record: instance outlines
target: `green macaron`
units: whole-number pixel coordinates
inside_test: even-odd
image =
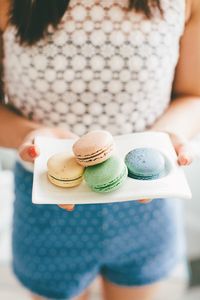
[[[127,178],[128,172],[127,168],[123,160],[116,156],[113,156],[109,158],[109,159],[102,163],[94,166],[88,167],[86,169],[84,174],[84,178],[89,187],[94,191],[100,193],[105,193],[114,191],[121,187]]]

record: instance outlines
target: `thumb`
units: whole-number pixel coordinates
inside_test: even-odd
[[[185,144],[187,145],[181,145],[183,146],[179,147],[177,151],[178,159],[179,164],[184,166],[185,165],[190,165],[193,160],[195,156],[194,152],[190,144]]]
[[[189,165],[192,161],[193,160],[195,155],[194,152],[192,145],[191,147],[191,142],[190,142],[183,136],[179,134],[172,133],[166,132],[169,134],[172,141],[173,145],[178,157],[178,163],[183,166],[185,165]]]

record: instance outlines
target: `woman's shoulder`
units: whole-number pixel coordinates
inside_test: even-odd
[[[11,0],[0,0],[0,31],[4,31],[8,24],[9,16],[10,4],[11,6]]]

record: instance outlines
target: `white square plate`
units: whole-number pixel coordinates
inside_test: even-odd
[[[118,190],[113,192],[102,194],[91,191],[84,181],[77,187],[67,189],[54,186],[48,181],[47,174],[47,161],[49,157],[56,153],[66,151],[72,154],[72,146],[75,140],[64,140],[45,137],[37,137],[35,141],[36,145],[40,148],[41,154],[36,160],[34,166],[34,174],[32,198],[33,203],[38,204],[77,204],[100,203],[121,202],[131,200],[135,200],[147,198],[177,198],[190,199],[192,196],[182,168],[177,165],[177,157],[170,139],[168,135],[164,133],[152,132],[144,132],[118,136],[115,137],[117,152],[123,159],[127,153],[134,148],[143,147],[152,147],[161,151],[168,159],[171,166],[168,175],[162,178],[154,180],[136,180],[128,177],[123,186]]]

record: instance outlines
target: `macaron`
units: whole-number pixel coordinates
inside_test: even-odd
[[[142,180],[150,180],[157,179],[164,176],[165,174],[165,168],[166,168],[164,155],[159,151],[157,149],[149,148],[136,148],[128,153],[125,158],[125,162],[127,166],[128,170],[128,176],[135,179]]]
[[[76,161],[75,157],[66,153],[58,153],[49,158],[48,163],[47,161],[48,174],[48,178],[51,183],[55,185],[60,187],[67,188],[78,186],[82,181],[83,179],[84,167],[80,166]]]
[[[109,159],[102,163],[94,166],[88,167],[86,169],[84,174],[84,178],[89,187],[94,191],[100,193],[105,193],[114,191],[118,189],[122,186],[126,179],[128,174],[128,171],[124,161],[116,156],[113,156],[109,158]]]
[[[91,166],[102,163],[112,156],[115,147],[114,145],[114,141],[112,136],[109,132],[102,130],[96,130],[88,133],[77,140],[73,146],[73,151],[77,161],[80,165],[87,167],[87,166]]]

